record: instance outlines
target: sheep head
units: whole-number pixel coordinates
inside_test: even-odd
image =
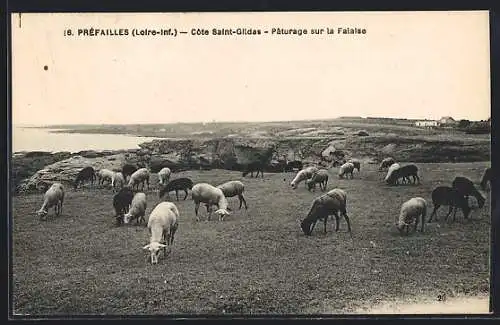
[[[40,210],[36,212],[37,216],[41,219],[39,220],[45,220],[47,216],[48,212],[47,210],[41,209]]]
[[[223,218],[228,215],[230,215],[230,212],[225,209],[219,209],[214,212],[215,215],[216,213],[217,217],[218,215],[219,221],[223,221]]]
[[[155,242],[153,242],[143,247],[144,250],[149,250],[150,254],[150,258],[151,264],[157,264],[158,262],[158,256],[161,248],[165,248],[167,245],[161,243]]]
[[[312,223],[306,218],[307,219],[302,220],[300,224],[300,226],[305,235],[310,236],[311,234],[311,227]]]
[[[124,224],[128,224],[130,220],[131,216],[131,214],[130,213],[126,213],[125,215],[124,213],[123,220]]]

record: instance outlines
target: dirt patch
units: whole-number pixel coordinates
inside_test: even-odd
[[[358,309],[355,313],[378,314],[478,314],[489,313],[489,296],[474,296],[470,297],[462,296],[458,297],[449,298],[443,301],[439,301],[439,299],[432,299],[428,297],[421,297],[411,301],[400,302],[392,301],[387,301],[372,307],[366,307]]]

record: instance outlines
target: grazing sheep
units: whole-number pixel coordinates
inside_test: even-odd
[[[140,223],[142,219],[145,223],[145,213],[147,206],[146,194],[141,192],[135,194],[131,202],[131,205],[128,211],[124,216],[123,220],[125,225],[134,219],[136,219],[136,224]]]
[[[441,205],[445,205],[449,206],[449,211],[445,218],[446,221],[453,210],[453,222],[455,219],[457,208],[461,209],[465,218],[467,219],[471,209],[470,209],[468,200],[455,189],[451,187],[447,186],[438,186],[433,190],[431,195],[434,209],[430,217],[428,222],[431,222],[434,215],[437,217],[437,211]]]
[[[228,182],[227,182],[217,186],[217,188],[221,189],[223,193],[226,198],[237,196],[238,196],[240,204],[238,209],[241,209],[243,202],[245,206],[245,209],[247,209],[247,205],[246,201],[243,196],[244,188],[244,184],[240,181],[230,181]]]
[[[98,170],[96,173],[98,179],[98,183],[99,185],[103,185],[105,180],[109,181],[110,184],[114,183],[113,182],[114,172],[108,169],[103,168],[103,169]]]
[[[421,227],[421,232],[425,231],[424,230],[425,219],[427,210],[427,205],[426,200],[420,197],[415,197],[407,201],[402,204],[399,216],[395,221],[397,229],[398,229],[402,235],[405,227],[407,235],[409,232],[409,225],[414,222],[414,231],[416,231],[418,224],[420,215]]]
[[[393,173],[393,171],[400,168],[401,167],[399,163],[395,163],[391,165],[388,169],[388,171],[386,177],[385,176],[384,180],[386,183],[387,181],[392,173]]]
[[[219,221],[222,221],[225,216],[230,214],[228,211],[228,202],[222,190],[207,183],[199,183],[194,185],[192,189],[192,197],[195,203],[195,214],[199,222],[198,211],[200,203],[205,203],[207,209],[208,215],[208,220],[212,219],[211,218],[211,206],[214,205],[218,208],[214,213],[219,216]]]
[[[171,175],[171,171],[170,168],[166,167],[163,167],[158,173],[159,184],[164,185],[166,185],[169,181]]]
[[[125,164],[122,168],[122,173],[124,177],[125,181],[127,181],[127,178],[133,174],[138,168],[135,166],[131,164]]]
[[[189,189],[192,189],[193,185],[193,181],[191,179],[187,178],[179,178],[171,181],[165,186],[161,187],[159,193],[159,198],[162,198],[165,193],[166,193],[168,198],[168,193],[175,190],[176,194],[177,201],[179,201],[178,191],[182,189],[185,193],[184,201],[187,198]]]
[[[484,172],[480,183],[481,187],[484,191],[489,191],[491,187],[492,173],[491,168],[486,168]]]
[[[74,187],[75,191],[77,189],[79,184],[81,183],[83,188],[83,186],[85,181],[90,181],[92,186],[93,186],[94,181],[96,178],[95,169],[89,166],[88,166],[79,171],[75,179],[74,183]]]
[[[156,206],[150,214],[147,226],[150,236],[150,243],[142,248],[145,250],[149,250],[150,254],[150,260],[151,264],[157,264],[159,252],[163,247],[164,256],[166,256],[166,247],[173,244],[175,232],[177,231],[178,227],[179,212],[174,203],[162,201]]]
[[[310,179],[306,180],[306,184],[310,192],[312,189],[316,190],[316,184],[319,183],[321,191],[326,191],[328,181],[329,177],[328,172],[326,169],[321,169],[316,172],[313,175]]]
[[[137,170],[130,176],[129,184],[127,185],[133,189],[134,187],[138,189],[140,183],[142,185],[141,190],[144,190],[144,183],[148,184],[147,185],[147,189],[149,190],[149,182],[150,174],[148,169],[146,168],[141,168]]]
[[[346,162],[350,162],[354,165],[354,169],[357,169],[359,174],[360,170],[361,163],[360,160],[353,158],[351,159],[350,159]]]
[[[62,213],[62,209],[64,200],[64,186],[60,183],[57,182],[52,184],[52,186],[45,192],[44,197],[44,201],[41,207],[37,212],[38,217],[42,220],[45,220],[47,215],[50,208],[54,207],[55,213],[58,217]]]
[[[113,196],[113,206],[115,210],[115,214],[116,224],[119,225],[123,222],[123,218],[124,214],[128,212],[130,206],[134,196],[133,192],[128,186],[124,186],[126,187],[121,188],[119,192]]]
[[[120,183],[119,188],[123,188],[123,187],[125,184],[125,179],[122,173],[123,172],[114,172],[111,184],[114,191],[116,185]]]
[[[408,164],[408,165],[403,166],[393,170],[392,173],[386,176],[386,183],[391,185],[395,185],[398,184],[398,180],[401,179],[410,181],[410,177],[413,177],[413,180],[415,184],[416,182],[420,183],[420,180],[418,174],[418,168],[416,165],[412,164]]]
[[[335,215],[336,223],[335,231],[339,231],[339,216],[338,212],[340,211],[347,223],[348,231],[352,237],[350,221],[346,211],[346,192],[340,189],[336,188],[314,199],[312,206],[306,218],[301,221],[301,228],[305,235],[311,235],[315,225],[319,219],[324,221],[324,231],[326,234],[326,226],[329,215]]]
[[[452,183],[452,187],[454,188],[460,193],[464,196],[474,196],[477,200],[479,208],[483,207],[485,203],[485,199],[482,195],[476,188],[473,183],[470,179],[463,177],[459,176],[454,179]]]
[[[253,177],[253,172],[256,171],[256,173],[255,177],[258,177],[259,173],[261,174],[261,178],[263,178],[263,170],[266,164],[263,162],[259,161],[255,161],[244,165],[243,167],[244,171],[242,172],[242,176],[244,177],[249,173],[250,173],[250,177]]]
[[[338,174],[339,178],[343,178],[345,175],[347,179],[348,174],[349,175],[351,176],[351,180],[353,178],[354,164],[350,162],[346,162],[346,163],[342,165],[339,169],[339,173]]]
[[[292,189],[296,189],[299,183],[307,179],[310,179],[313,175],[315,173],[319,170],[317,167],[311,166],[303,169],[298,172],[295,177],[290,183],[290,185]],[[304,185],[307,187],[307,184]]]
[[[396,162],[395,161],[392,157],[388,157],[383,159],[379,167],[379,171],[385,170],[384,169],[389,167]]]

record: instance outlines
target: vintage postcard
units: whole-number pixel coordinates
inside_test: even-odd
[[[12,240],[12,316],[31,317],[102,315],[249,315],[442,314],[488,314],[490,294],[490,136],[491,130],[489,22],[488,11],[406,12],[73,13],[15,13],[11,14],[12,96],[11,224]]]

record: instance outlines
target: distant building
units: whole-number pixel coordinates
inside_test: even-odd
[[[424,121],[419,121],[415,122],[415,126],[420,127],[430,128],[439,126],[439,125],[438,121],[431,120],[428,120]]]
[[[453,118],[449,116],[444,116],[446,117],[442,117],[439,121],[439,125],[442,126],[452,126],[458,123],[458,122],[453,119]]]

